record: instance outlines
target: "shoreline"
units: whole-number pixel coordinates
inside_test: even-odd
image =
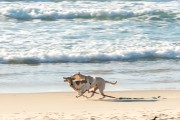
[[[106,92],[104,93],[118,98],[116,99],[110,98],[106,98],[99,101],[100,95],[96,95],[90,99],[83,98],[85,97],[76,98],[76,92],[63,92],[41,93],[32,93],[0,94],[0,119],[4,120],[8,119],[9,120],[15,120],[13,119],[22,120],[65,120],[70,120],[74,119],[78,120],[82,119],[99,120],[103,119],[110,120],[122,120],[120,119],[127,120],[125,119],[132,120],[149,120],[157,117],[156,120],[161,119],[169,119],[180,120],[180,104],[180,90],[152,90],[154,91],[148,90],[148,91],[142,90],[144,91],[124,91]]]

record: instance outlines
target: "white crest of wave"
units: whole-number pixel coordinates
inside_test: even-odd
[[[158,4],[154,2],[144,2],[140,3],[136,2],[121,2],[115,1],[109,2],[105,2],[89,1],[90,2],[80,1],[74,2],[63,1],[59,3],[49,2],[45,2],[25,3],[20,3],[6,4],[2,7],[0,7],[0,14],[11,18],[20,19],[68,19],[81,18],[85,19],[89,18],[106,19],[119,19],[135,17],[146,15],[155,16],[163,14],[166,16],[171,17],[173,16],[178,17],[179,15],[179,9],[178,7],[179,3],[177,2],[158,3]]]
[[[109,52],[107,51],[101,52],[97,50],[96,52],[94,51],[90,51],[86,53],[84,52],[86,51],[76,52],[64,52],[52,50],[53,51],[44,51],[30,50],[29,52],[19,53],[14,53],[16,52],[10,53],[4,50],[2,51],[1,49],[0,62],[0,63],[4,63],[21,64],[28,64],[47,63],[52,63],[71,62],[79,62],[77,63],[86,62],[90,62],[88,63],[95,62],[100,62],[115,61],[134,60],[147,59],[145,60],[162,59],[180,59],[180,47],[176,46],[177,47],[161,48],[148,48],[131,49],[121,50],[117,50],[113,52]]]

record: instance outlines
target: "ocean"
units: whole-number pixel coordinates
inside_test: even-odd
[[[105,91],[138,90],[180,90],[180,4],[180,0],[1,0],[0,3],[0,87],[0,93],[22,93],[53,92],[73,91],[67,84],[63,82],[63,78],[71,75],[75,73],[80,72],[85,75],[98,76],[110,81],[119,81],[116,86],[107,85]]]

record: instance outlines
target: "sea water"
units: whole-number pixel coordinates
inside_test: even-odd
[[[180,90],[180,4],[180,0],[1,0],[0,3],[0,93],[5,93],[44,92],[50,92],[73,91],[67,84],[63,82],[63,76],[69,76],[75,73],[80,72],[86,75],[90,75],[94,77],[98,76],[110,81],[119,81],[116,86],[106,85],[106,91],[129,90],[153,90],[176,89]]]

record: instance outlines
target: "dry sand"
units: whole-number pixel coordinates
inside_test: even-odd
[[[78,98],[75,97],[76,93],[75,92],[59,93],[42,93],[10,94],[0,94],[0,120],[154,120],[180,120],[180,91],[172,90],[164,91],[130,91],[110,92],[106,92],[106,94],[117,97],[117,99],[107,98],[103,100],[99,100],[100,95],[95,95],[95,97],[88,99],[82,97]],[[160,98],[157,97],[160,96]]]

